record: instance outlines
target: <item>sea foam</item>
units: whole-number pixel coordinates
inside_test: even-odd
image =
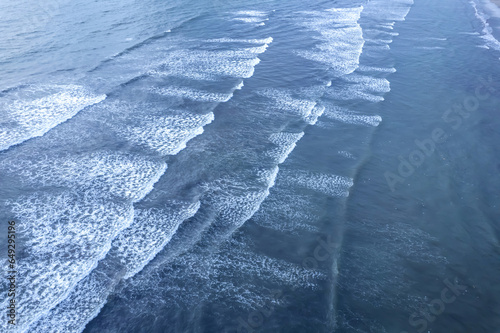
[[[0,109],[3,115],[0,124],[0,150],[5,150],[12,146],[23,142],[31,138],[44,135],[51,129],[73,117],[81,110],[90,105],[98,103],[105,99],[107,95],[102,95],[96,94],[81,86],[73,85],[42,85],[38,86],[31,86],[15,89],[0,99]]]

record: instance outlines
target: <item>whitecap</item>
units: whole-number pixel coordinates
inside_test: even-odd
[[[24,159],[14,156],[16,163],[12,163],[9,158],[2,161],[0,165],[5,172],[19,176],[23,182],[32,186],[61,186],[83,190],[97,190],[104,195],[117,197],[133,201],[137,201],[145,197],[152,189],[154,185],[165,171],[168,166],[162,161],[152,161],[144,157],[112,151],[85,153],[84,154],[52,157],[46,156]]]
[[[303,132],[297,133],[280,132],[271,135],[269,139],[272,143],[276,145],[277,147],[265,153],[269,156],[272,157],[275,162],[279,164],[283,163],[296,146],[296,143],[302,138],[304,134]]]
[[[2,118],[0,121],[0,150],[5,150],[12,146],[23,142],[33,137],[42,136],[51,129],[73,117],[80,111],[86,107],[100,102],[106,98],[106,95],[93,93],[86,88],[75,85],[43,85],[39,86],[31,86],[14,90],[0,100],[0,109],[2,113]]]
[[[178,112],[174,115],[166,116],[147,116],[130,125],[122,126],[116,126],[115,129],[119,135],[128,141],[139,146],[146,147],[163,155],[175,155],[185,148],[188,141],[197,136],[203,133],[203,127],[210,123],[214,120],[214,114],[211,112],[204,115],[198,115],[185,112]]]
[[[493,35],[493,30],[489,24],[488,21],[489,16],[485,14],[486,13],[480,11],[477,5],[474,1],[470,0],[469,2],[473,7],[475,11],[475,15],[481,22],[483,26],[481,38],[485,41],[487,46],[496,50],[500,50],[500,41],[496,39]]]
[[[70,290],[96,266],[98,260],[102,259],[110,248],[112,239],[132,222],[133,216],[132,204],[126,202],[114,203],[104,200],[95,190],[81,195],[65,191],[58,194],[36,193],[27,197],[21,197],[10,203],[14,215],[20,222],[20,231],[25,237],[23,260],[19,260],[18,271],[23,278],[18,281],[18,289],[22,300],[16,309],[23,314],[18,320],[17,327],[22,331],[65,298]]]
[[[382,120],[381,116],[375,115],[368,115],[360,114],[356,112],[343,108],[339,107],[330,107],[325,113],[325,117],[335,120],[343,122],[343,123],[361,125],[378,126]]]
[[[298,98],[294,97],[290,90],[282,89],[262,89],[257,93],[273,100],[273,108],[274,108],[295,114],[300,116],[304,119],[308,119],[311,115],[311,113],[317,104],[317,102],[305,99]]]
[[[336,72],[336,75],[343,75],[353,72],[359,64],[359,59],[363,48],[364,42],[361,26],[356,22],[359,20],[362,7],[352,8],[333,9],[321,12],[301,12],[307,16],[301,21],[300,25],[317,32],[320,36],[315,38],[320,41],[314,49],[297,51],[298,55],[304,58],[321,63],[326,65]]]
[[[351,178],[328,174],[314,173],[306,171],[287,171],[282,174],[282,181],[286,184],[292,184],[328,195],[335,197],[347,197],[349,194],[349,188],[353,186],[353,181]]]
[[[199,102],[212,102],[217,103],[226,102],[230,100],[233,95],[232,93],[214,93],[195,89],[186,87],[178,87],[173,86],[165,88],[159,88],[155,87],[150,89],[151,92],[164,96],[181,98]]]

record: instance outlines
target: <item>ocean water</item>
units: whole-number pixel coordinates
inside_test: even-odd
[[[444,0],[238,1],[121,1],[93,2],[50,0],[42,4],[27,0],[15,3],[0,2],[0,244],[2,260],[1,307],[8,307],[7,221],[16,221],[16,325],[9,324],[4,314],[0,327],[1,332],[227,332],[347,332],[400,333],[427,332],[500,333],[500,116],[500,9],[486,0]]]

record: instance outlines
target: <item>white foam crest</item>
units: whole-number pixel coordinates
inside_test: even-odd
[[[228,76],[240,78],[248,78],[254,75],[254,67],[260,63],[260,59],[256,56],[267,51],[269,44],[264,45],[224,51],[212,51],[194,50],[188,51],[184,50],[180,51],[172,52],[168,55],[159,68],[149,71],[148,74],[155,76],[169,76],[173,75],[203,80],[218,80],[222,76]]]
[[[392,30],[394,29],[395,22],[385,22],[387,23],[382,23],[378,24],[379,29],[380,28]]]
[[[362,7],[354,8],[332,9],[325,12],[304,12],[311,17],[300,23],[303,26],[319,33],[321,37],[317,38],[321,41],[314,50],[308,50],[298,51],[297,54],[302,57],[310,60],[322,63],[334,70],[339,76],[353,72],[359,64],[359,59],[363,48],[364,42],[361,26],[356,22],[359,20]]]
[[[342,8],[333,8],[327,9],[324,11],[338,15],[335,19],[337,22],[348,23],[353,21],[354,20],[358,20],[362,11],[364,10],[364,6],[358,6],[360,7]]]
[[[388,3],[386,0],[370,0],[365,6],[364,10],[362,14],[363,17],[369,17],[375,20],[382,20],[395,22],[396,21],[404,21],[410,10],[415,1],[411,0],[393,0]],[[386,28],[392,29],[394,23],[386,23]]]
[[[257,269],[268,272],[267,276],[278,282],[306,288],[317,288],[317,280],[325,279],[325,275],[319,272],[306,269],[300,266],[273,259],[253,260],[245,261],[239,258],[235,261],[225,257],[226,250],[221,251],[222,257],[218,260],[206,260],[207,258],[196,255],[183,256],[176,261],[180,264],[181,270],[176,272],[174,276],[166,282],[171,281],[167,288],[169,293],[180,293],[184,301],[200,299],[200,295],[194,290],[183,290],[178,288],[178,281],[190,276],[209,282],[219,268],[239,262],[244,264],[245,269],[233,271],[245,274],[254,274]],[[239,226],[253,215],[268,194],[268,190],[259,190],[248,194],[248,189],[244,191],[237,191],[231,190],[215,197],[213,201],[217,212],[217,222],[221,225]],[[98,312],[95,308],[99,308],[105,300],[105,295],[103,296],[102,288],[96,287],[87,282],[88,278],[83,282],[90,286],[78,293],[79,297],[74,300],[63,302],[63,310],[68,307],[72,310],[49,321],[63,325],[67,325],[64,319],[82,313],[87,317],[87,321]],[[257,175],[260,180],[268,186],[272,186],[278,172],[278,167],[268,170],[258,170]],[[227,188],[228,184],[231,189],[235,187],[242,189],[245,184],[240,184],[236,181],[233,186],[225,180],[218,185],[213,183],[209,187],[217,193],[221,193],[219,187]],[[222,288],[219,283],[213,284],[208,283],[208,287],[221,293],[229,292],[234,289]],[[141,279],[149,279],[148,274],[141,275],[138,281],[132,281],[133,285],[141,284]],[[81,305],[84,310],[79,313],[74,310],[74,304]],[[152,217],[151,221],[153,229],[157,218]],[[254,269],[247,262],[253,262],[258,266]],[[156,294],[150,296],[155,299],[162,296]],[[72,318],[68,323],[75,322]],[[123,242],[127,247],[129,242]],[[93,312],[88,309],[94,307]],[[91,303],[90,307],[85,305]]]
[[[259,47],[251,48],[248,49],[249,52],[252,53],[258,54],[263,53],[267,50],[268,46],[268,44],[266,44]]]
[[[383,35],[394,37],[399,36],[399,34],[398,32],[375,29],[363,28],[363,33],[366,34],[378,36]],[[393,28],[392,23],[390,26],[386,25],[384,25],[384,26],[387,30],[389,26],[391,31]]]
[[[220,103],[229,101],[232,97],[234,93],[215,93],[193,89],[194,88],[182,87],[176,87],[172,86],[167,88],[159,88],[155,87],[150,89],[151,92],[164,96],[181,98],[199,102],[207,102]]]
[[[19,274],[24,277],[18,281],[18,292],[20,296],[17,311],[23,314],[18,320],[18,329],[23,332],[33,322],[65,298],[70,290],[96,266],[98,260],[102,259],[110,248],[112,239],[132,222],[133,212],[131,203],[114,203],[104,200],[95,193],[87,193],[82,196],[67,191],[60,194],[37,193],[27,197],[22,197],[11,203],[12,211],[20,222],[20,230],[25,238],[23,260],[19,261],[18,268]]]
[[[328,109],[325,113],[325,117],[335,120],[350,124],[378,126],[382,120],[381,116],[375,115],[364,115],[344,108],[338,107],[333,107]]]
[[[254,215],[259,209],[261,204],[269,194],[269,190],[274,184],[276,176],[279,170],[277,166],[274,169],[268,170],[266,174],[262,175],[261,179],[267,182],[267,187],[259,189],[253,188],[249,188],[245,191],[241,191],[241,187],[245,187],[246,185],[238,182],[229,188],[223,185],[224,191],[213,197],[211,201],[217,212],[217,226],[228,226],[232,229],[238,228]],[[218,186],[214,184],[211,190],[216,190]]]
[[[271,37],[263,39],[243,39],[235,40],[226,38],[224,39],[214,39],[203,42],[216,43],[222,43],[233,42],[253,44],[263,44],[259,46],[253,46],[234,48],[231,50],[208,50],[194,49],[178,50],[169,52],[151,69],[147,73],[154,76],[169,76],[173,75],[200,80],[218,80],[222,76],[229,76],[243,78],[248,78],[252,76],[254,72],[254,68],[260,61],[257,57],[259,54],[264,53],[272,41]],[[199,42],[195,40],[192,42]]]
[[[366,43],[373,45],[381,46],[386,48],[389,49],[389,45],[387,44],[390,44],[394,41],[391,39],[369,39],[367,38],[365,39]]]
[[[306,171],[287,171],[282,174],[284,184],[292,184],[335,197],[347,197],[349,194],[349,189],[353,184],[353,180],[350,178],[334,175],[308,172]]]
[[[238,180],[226,179],[206,185],[215,194],[213,202],[217,212],[217,220],[220,226],[228,226],[232,229],[239,227],[255,213],[269,193],[269,188],[273,186],[279,170],[277,166],[271,169],[257,169],[256,176],[257,184],[250,186]],[[158,238],[162,239],[169,238],[173,230],[177,228],[179,219],[175,218],[175,214],[168,213],[165,219],[166,229],[158,224],[159,217],[156,211],[145,211],[144,214],[138,212],[134,224],[137,220],[137,229],[142,228],[138,233],[146,232],[146,237],[155,237],[155,241],[147,241],[153,244]],[[112,256],[116,255],[122,258],[122,264],[127,265],[128,261],[137,257],[143,258],[151,258],[151,249],[144,249],[138,253],[133,253],[137,250],[135,246],[130,246],[130,238],[137,233],[125,230],[116,241],[117,247],[113,242],[113,249],[108,253]],[[97,295],[95,290],[86,291],[86,295],[90,294],[92,306],[100,308],[105,300],[103,293],[99,288]],[[83,300],[80,291],[76,296],[76,300],[68,300],[64,302],[64,308],[68,308],[75,313],[71,308],[71,304],[81,304]],[[156,235],[149,229],[158,228],[166,231],[165,237]],[[190,209],[191,213],[187,214],[184,218],[195,213],[200,204],[193,204]],[[94,316],[98,311],[89,311],[89,306],[84,306],[84,312]],[[71,312],[63,317],[59,313],[59,319],[71,316]],[[144,238],[139,242],[144,245]],[[203,275],[207,272],[197,272]],[[122,236],[127,239],[119,240]],[[57,323],[57,319],[50,321]],[[153,254],[157,253],[153,248]],[[86,321],[91,320],[87,316]],[[133,268],[138,266],[134,263]],[[95,298],[100,299],[98,303]],[[172,224],[172,217],[175,221]]]
[[[211,61],[217,60],[222,61],[220,60],[227,59],[237,60],[240,58],[253,58],[257,54],[265,52],[270,43],[266,43],[259,46],[252,46],[228,50],[207,51],[199,50],[189,52],[190,58],[183,60],[187,61],[193,60],[191,61],[197,62],[204,61],[204,59],[196,59],[196,57],[200,57],[209,58],[213,60]],[[181,56],[186,55],[185,51],[181,51],[180,54]]]
[[[117,133],[128,141],[138,145],[146,147],[163,155],[175,155],[186,147],[187,142],[198,135],[203,134],[203,127],[210,123],[214,120],[214,114],[211,112],[204,115],[200,115],[184,112],[180,114],[165,116],[146,116],[137,123],[123,127],[118,126],[116,129]]]
[[[261,191],[251,191],[245,194],[234,194],[228,193],[217,197],[217,203],[215,204],[218,214],[218,225],[223,226],[233,226],[237,228],[244,224],[249,219],[253,216],[255,212],[259,209],[260,205],[269,194],[269,190],[263,190]]]
[[[246,23],[261,23],[264,21],[270,20],[268,18],[256,17],[236,17],[238,18],[233,18],[234,21],[238,21]]]
[[[459,34],[466,35],[468,35],[477,36],[481,34],[478,32],[460,32]]]
[[[325,107],[321,105],[316,105],[311,112],[305,119],[306,122],[311,125],[315,125],[319,117],[324,113],[325,109]]]
[[[266,13],[262,11],[250,10],[246,10],[248,11],[238,11],[234,14],[241,16],[267,16],[267,13]]]
[[[421,46],[417,47],[417,49],[428,50],[443,50],[447,48],[436,46],[431,47],[427,46]]]
[[[343,77],[343,78],[348,84],[336,87],[334,87],[328,91],[328,95],[337,100],[347,100],[360,99],[372,102],[379,102],[385,100],[381,95],[390,91],[390,82],[384,78],[378,78],[354,73]]]
[[[275,185],[275,180],[280,169],[277,165],[271,168],[259,168],[252,170],[250,176],[253,180],[249,181],[236,178],[228,177],[221,178],[203,185],[206,190],[206,202],[212,207],[214,214],[214,221],[212,227],[218,229],[214,236],[220,241],[230,236],[235,230],[239,228],[259,210],[260,206],[268,196],[271,188]]]
[[[370,51],[375,50],[383,51],[387,51],[391,49],[389,44],[373,44],[371,45],[370,46]]]
[[[359,72],[370,72],[389,73],[395,73],[396,71],[396,69],[392,67],[376,67],[372,66],[360,65],[358,69]]]
[[[143,269],[145,265],[153,259],[158,253],[170,240],[177,230],[180,224],[185,220],[193,216],[198,210],[200,206],[200,202],[188,205],[178,204],[171,208],[159,209],[135,210],[134,222],[113,241],[110,255],[118,258],[121,264],[125,266],[127,270],[124,279],[131,277]]]
[[[100,102],[106,98],[106,95],[102,95],[94,94],[84,87],[75,85],[45,85],[43,86],[33,86],[16,90],[0,100],[0,110],[1,114],[0,127],[0,150],[5,150],[12,146],[23,142],[33,137],[42,136],[54,127],[66,121],[74,116],[80,111],[86,107]]]
[[[267,37],[269,38],[257,39],[238,39],[228,38],[210,39],[206,40],[206,42],[213,43],[239,43],[260,44],[270,44],[274,41],[272,37]]]
[[[481,38],[486,42],[486,46],[500,51],[500,41],[496,39],[493,35],[493,30],[489,24],[488,21],[489,17],[484,12],[480,11],[476,3],[472,0],[468,1],[473,7],[475,11],[475,16],[480,20],[483,25],[483,28]]]
[[[89,321],[98,315],[108,298],[110,289],[112,289],[115,281],[110,280],[106,274],[93,270],[90,274],[80,281],[72,291],[69,297],[62,301],[45,316],[40,319],[30,328],[30,332],[36,333],[57,332],[82,332]]]
[[[163,62],[162,68],[149,71],[148,74],[156,76],[169,76],[173,75],[191,78],[201,80],[218,80],[222,76],[227,76],[241,78],[248,78],[254,75],[254,67],[260,63],[260,59],[255,56],[266,51],[267,45],[236,51],[222,51],[218,52],[200,51],[194,51],[190,52],[180,51],[172,54],[167,58],[168,60]]]
[[[30,185],[43,186],[62,186],[84,190],[97,190],[101,193],[114,196],[133,201],[137,201],[143,198],[152,190],[154,185],[165,171],[167,167],[164,162],[155,162],[139,156],[125,153],[111,152],[93,152],[87,154],[48,158],[34,159],[16,159],[16,163],[12,163],[8,160],[4,160],[0,165],[8,172],[21,176],[22,181]]]
[[[268,189],[274,187],[276,178],[278,174],[279,170],[278,166],[273,167],[275,168],[269,169],[263,169],[258,171],[257,174],[257,181],[263,184]]]
[[[348,82],[355,83],[357,87],[362,86],[363,91],[368,91],[376,93],[385,93],[390,92],[390,83],[387,79],[383,78],[379,78],[371,76],[365,75],[353,74],[344,77],[343,79]]]
[[[244,86],[244,82],[242,81],[236,86],[235,90],[241,90]]]
[[[258,92],[261,96],[264,96],[274,100],[274,107],[283,110],[297,114],[306,120],[310,116],[317,103],[309,100],[296,98],[292,96],[292,92],[288,90],[282,89],[263,89]]]
[[[269,140],[278,147],[265,153],[270,156],[279,164],[283,163],[296,146],[296,143],[302,138],[304,134],[303,132],[297,133],[279,132],[281,133],[276,133],[271,135]]]
[[[132,277],[144,268],[170,240],[182,222],[195,214],[200,206],[200,202],[189,204],[178,202],[170,202],[167,207],[160,209],[136,209],[133,222],[114,239],[107,257],[114,262],[119,262],[123,270],[118,275],[125,279]],[[88,322],[97,315],[106,302],[109,295],[113,290],[115,281],[111,281],[109,277],[98,270],[94,270],[74,288],[65,300],[60,303],[46,316],[41,319],[33,331],[37,332],[56,331],[60,332],[75,331],[81,331]]]
[[[323,11],[303,11],[298,13],[303,14],[310,16],[305,22],[301,23],[302,25],[307,26],[313,29],[319,25],[333,25],[331,24],[342,26],[342,25],[351,24],[358,21],[363,10],[363,6],[358,7],[342,8],[335,8],[327,9]]]

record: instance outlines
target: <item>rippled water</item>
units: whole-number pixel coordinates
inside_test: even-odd
[[[453,0],[287,1],[226,2],[222,1],[113,1],[94,3],[57,0],[44,3],[0,3],[0,186],[0,219],[18,222],[17,326],[1,321],[2,330],[24,332],[500,332],[500,247],[499,172],[500,10],[485,0]],[[0,282],[2,307],[7,308],[7,279]],[[0,240],[6,255],[6,236]]]

